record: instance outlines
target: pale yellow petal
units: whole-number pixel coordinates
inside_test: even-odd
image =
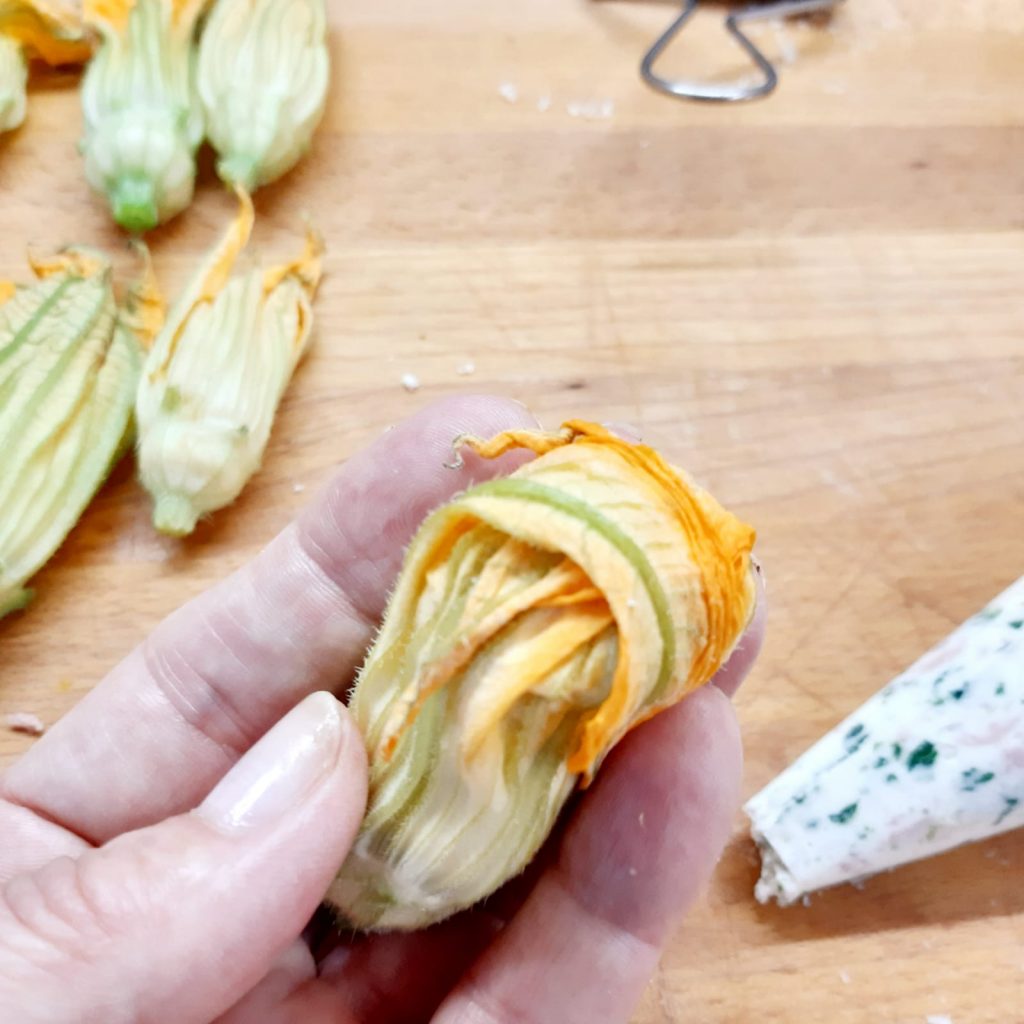
[[[154,381],[166,374],[168,366],[173,359],[182,333],[189,319],[199,306],[213,302],[229,280],[240,255],[249,241],[255,220],[253,204],[248,194],[238,190],[239,210],[219,242],[213,248],[199,267],[174,305],[164,326],[166,342],[160,349],[160,359],[147,363],[147,376]]]

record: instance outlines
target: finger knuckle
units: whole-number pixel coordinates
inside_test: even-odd
[[[116,918],[103,898],[102,893],[77,860],[65,857],[53,861],[38,871],[15,877],[5,885],[0,906],[9,926],[3,930],[5,941],[11,951],[38,967],[52,966],[54,962],[89,959],[109,943],[116,930]]]
[[[226,751],[232,760],[246,750],[254,738],[252,729],[216,681],[218,677],[216,670],[209,671],[174,645],[162,642],[159,637],[152,637],[142,644],[142,654],[146,670],[154,685],[189,730]],[[218,650],[219,639],[213,630],[209,647],[191,646],[208,652]]]

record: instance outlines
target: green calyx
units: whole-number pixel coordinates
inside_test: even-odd
[[[192,504],[184,495],[170,493],[160,496],[155,503],[153,521],[156,529],[167,536],[182,537],[192,534],[197,524],[199,516]]]
[[[259,180],[259,160],[248,156],[239,154],[232,154],[219,160],[217,164],[217,171],[220,178],[228,185],[240,186],[250,193],[263,183]]]
[[[156,227],[160,220],[153,181],[138,175],[130,175],[118,179],[109,193],[110,205],[116,222],[125,229],[134,233],[146,232]]]
[[[34,598],[35,590],[28,588],[18,587],[7,593],[0,594],[0,619],[9,614],[22,610],[28,606]]]

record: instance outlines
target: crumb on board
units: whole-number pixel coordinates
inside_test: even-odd
[[[595,99],[593,100],[572,100],[567,103],[567,112],[572,117],[582,118],[586,120],[598,120],[609,119],[614,115],[615,109],[614,101],[610,99]]]
[[[460,364],[456,370],[458,376],[470,376],[474,374],[476,369],[474,361],[467,361]]]
[[[292,487],[292,491],[296,494],[302,494],[305,490],[305,485],[301,483],[294,483]]]
[[[13,732],[33,736],[41,736],[45,731],[45,726],[42,720],[35,714],[26,712],[13,712],[4,715],[4,724],[7,729]]]
[[[552,105],[552,100],[550,96],[544,95],[537,100],[536,107],[539,113],[544,113],[551,109]]]
[[[953,1024],[953,1020],[949,1015],[941,1014],[931,1014],[926,1017],[926,1024]]]
[[[802,906],[807,907],[811,906],[812,901],[809,894],[804,894],[801,900]]]
[[[404,373],[401,378],[400,384],[408,393],[413,393],[419,390],[421,386],[421,382],[418,376],[412,373]]]
[[[518,102],[519,98],[519,90],[515,83],[506,81],[501,83],[498,88],[498,92],[502,99],[511,104]]]
[[[638,822],[641,828],[645,827],[645,812],[640,812],[638,816]]]
[[[851,983],[851,976],[845,969],[841,969],[838,973],[840,980],[843,984],[847,985]]]

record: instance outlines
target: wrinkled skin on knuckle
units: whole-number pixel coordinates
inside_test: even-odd
[[[110,940],[112,922],[77,860],[62,856],[34,873],[20,875],[9,881],[0,895],[0,1008],[10,998],[16,1006],[19,992],[23,1000],[30,992],[55,991],[63,984],[82,967],[89,968],[101,957]]]

